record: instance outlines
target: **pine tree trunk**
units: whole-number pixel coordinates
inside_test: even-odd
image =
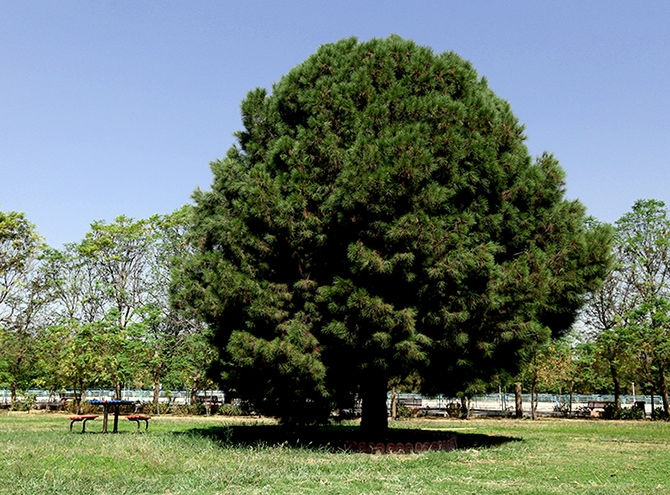
[[[522,391],[522,387],[521,383],[515,383],[515,412],[516,418],[521,419],[523,416],[523,408]]]
[[[396,387],[392,387],[391,404],[391,417],[393,420],[397,419],[397,394]]]
[[[388,380],[384,372],[368,372],[361,386],[362,409],[361,426],[361,432],[368,439],[376,441],[383,441],[387,438],[388,428],[387,393]]]
[[[115,396],[114,399],[117,400],[121,400],[121,383],[117,380],[116,379],[114,386],[114,392]]]

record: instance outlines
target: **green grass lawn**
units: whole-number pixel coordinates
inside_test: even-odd
[[[120,434],[102,435],[100,418],[87,424],[87,434],[69,433],[69,422],[65,415],[49,414],[1,413],[0,418],[0,494],[228,494],[318,493],[323,494],[427,494],[670,494],[670,424],[659,422],[617,422],[586,420],[469,420],[417,420],[393,423],[393,428],[418,428],[439,430],[434,435],[457,434],[462,449],[450,452],[381,455],[335,452],[317,445],[291,447],[265,421],[235,419],[161,416],[152,420],[147,434],[133,434],[137,426],[127,421],[120,423]],[[264,445],[252,442],[252,438],[269,436]]]

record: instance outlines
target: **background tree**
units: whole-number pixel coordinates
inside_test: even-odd
[[[164,378],[174,388],[188,387],[195,396],[198,386],[212,387],[203,374],[212,352],[203,336],[206,327],[190,313],[177,310],[170,305],[169,288],[173,258],[187,255],[191,247],[184,237],[191,208],[187,205],[170,214],[136,221],[121,215],[112,223],[94,222],[82,242],[69,244],[58,250],[45,247],[34,227],[21,212],[0,213],[0,386],[10,388],[12,400],[16,401],[17,391],[36,386],[55,392],[72,389],[78,407],[90,387],[114,387],[118,397],[121,382],[138,387],[153,386],[156,406]]]
[[[179,351],[173,356],[169,370],[165,377],[165,382],[176,388],[185,388],[189,393],[190,403],[195,404],[198,391],[214,389],[217,385],[207,373],[216,358],[217,353],[215,348],[211,345],[206,328],[201,328],[196,331],[190,332],[184,335],[180,344]]]
[[[186,312],[178,310],[170,304],[169,288],[174,260],[187,256],[191,249],[186,239],[185,235],[192,209],[189,204],[170,214],[151,218],[155,232],[146,283],[147,301],[142,319],[144,328],[144,341],[148,355],[143,359],[153,385],[155,407],[158,412],[159,395],[164,379],[174,383],[175,377],[181,377],[180,386],[185,385],[190,389],[194,398],[200,384],[204,385],[201,377],[205,372],[207,365],[211,360],[211,351],[204,348],[206,340],[197,338],[204,330],[202,324]],[[200,363],[200,369],[196,369],[195,362]],[[202,346],[193,344],[202,341]]]
[[[52,392],[59,392],[69,389],[73,391],[75,405],[77,412],[81,413],[81,406],[86,397],[87,390],[93,386],[106,384],[103,364],[107,343],[107,336],[110,326],[108,321],[79,322],[75,320],[64,320],[46,328],[41,332],[36,350],[37,366],[42,370],[42,374],[35,384]]]
[[[149,324],[144,319],[153,317],[147,307],[150,269],[155,230],[151,219],[136,220],[123,216],[118,216],[113,223],[95,222],[91,224],[91,228],[77,248],[86,263],[90,265],[104,297],[105,321],[109,322],[114,321],[114,327],[107,332],[100,360],[115,389],[115,397],[120,400],[121,384],[132,379],[142,368],[142,345],[146,343],[144,332]]]
[[[620,408],[621,402],[622,384],[630,375],[630,365],[633,361],[632,356],[633,348],[632,335],[628,326],[628,314],[634,308],[637,298],[631,276],[631,272],[624,262],[624,244],[621,232],[617,232],[613,248],[614,262],[601,287],[589,295],[581,317],[588,330],[587,338],[593,339],[596,343],[595,350],[598,358],[606,363],[606,368],[611,378],[616,405]]]
[[[244,129],[224,160],[213,163],[214,183],[210,192],[197,191],[192,238],[196,252],[184,261],[174,285],[176,302],[194,308],[214,330],[214,341],[220,351],[219,371],[226,387],[250,400],[258,410],[293,422],[322,418],[335,406],[346,406],[357,396],[363,399],[362,429],[373,435],[385,434],[387,415],[386,404],[389,379],[403,379],[419,369],[425,391],[469,394],[482,389],[494,375],[517,366],[517,352],[527,343],[559,334],[570,326],[587,290],[595,289],[608,261],[609,230],[586,224],[582,205],[564,200],[563,171],[549,154],[532,163],[523,142],[522,128],[505,102],[496,97],[471,66],[453,53],[438,54],[395,36],[363,43],[352,38],[325,46],[275,84],[270,95],[263,88],[250,92],[242,106]]]
[[[0,381],[10,389],[12,407],[16,404],[17,390],[26,389],[37,371],[34,365],[35,357],[36,337],[42,322],[42,311],[48,301],[47,284],[39,265],[39,259],[44,248],[44,244],[35,227],[28,221],[22,212],[0,212]]]
[[[670,220],[664,203],[656,200],[639,200],[633,205],[632,210],[617,221],[614,252],[616,261],[601,289],[591,297],[585,311],[585,321],[592,331],[598,356],[607,363],[611,377],[617,404],[622,391],[622,383],[634,381],[642,384],[648,394],[658,393],[662,398],[665,415],[669,413],[667,379],[670,339],[667,319],[670,273]]]
[[[595,342],[587,340],[580,340],[574,348],[575,355],[573,360],[575,371],[574,392],[578,394],[607,394],[612,393],[613,389],[612,383],[608,374],[609,364],[600,359]]]
[[[670,417],[670,403],[668,399],[667,374],[670,363],[670,329],[669,325],[670,291],[670,219],[664,203],[656,200],[639,200],[633,206],[632,210],[621,218],[616,224],[622,247],[622,265],[634,292],[635,306],[627,315],[631,320],[631,326],[644,360],[649,360],[648,369],[653,376],[649,380],[655,387],[662,399],[665,417]]]
[[[515,394],[520,394],[523,385],[530,392],[530,415],[533,420],[537,419],[537,412],[538,396],[542,385],[540,382],[542,376],[546,376],[546,368],[549,361],[548,356],[550,352],[550,338],[548,335],[541,341],[534,341],[524,346],[520,349],[518,354],[519,364],[519,373],[516,378],[517,382],[522,385],[518,390],[515,386]],[[517,417],[522,417],[517,408]],[[519,401],[519,397],[517,395],[515,403]]]
[[[49,321],[40,332],[37,350],[38,368],[44,372],[35,384],[54,392],[72,389],[78,411],[90,385],[107,386],[101,364],[105,359],[104,351],[107,347],[104,342],[109,333],[110,322],[106,318],[106,295],[95,268],[88,258],[80,254],[78,243],[69,243],[60,250],[50,248],[46,250],[43,259],[42,270],[47,281],[50,298],[48,307]]]

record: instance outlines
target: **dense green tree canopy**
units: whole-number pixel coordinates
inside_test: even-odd
[[[335,407],[347,407],[356,396],[363,398],[363,427],[373,432],[385,429],[387,381],[419,371],[426,391],[470,393],[501,370],[514,369],[520,348],[568,329],[586,291],[596,286],[608,261],[609,230],[586,225],[583,206],[564,199],[564,174],[554,157],[546,154],[533,163],[524,144],[523,128],[512,113],[509,104],[496,96],[468,63],[453,53],[437,53],[396,36],[362,43],[353,38],[324,46],[274,85],[271,93],[257,88],[241,103],[244,128],[225,158],[212,164],[214,179],[211,191],[197,191],[192,238],[196,252],[184,260],[174,283],[176,303],[195,309],[215,332],[223,384],[252,402],[258,410],[295,421],[311,420]]]

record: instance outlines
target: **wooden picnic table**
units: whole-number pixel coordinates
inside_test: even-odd
[[[103,433],[108,433],[108,416],[110,408],[112,409],[114,416],[113,433],[118,433],[118,424],[119,412],[120,406],[125,405],[132,405],[135,403],[133,401],[125,400],[89,400],[89,403],[93,405],[103,405]]]

